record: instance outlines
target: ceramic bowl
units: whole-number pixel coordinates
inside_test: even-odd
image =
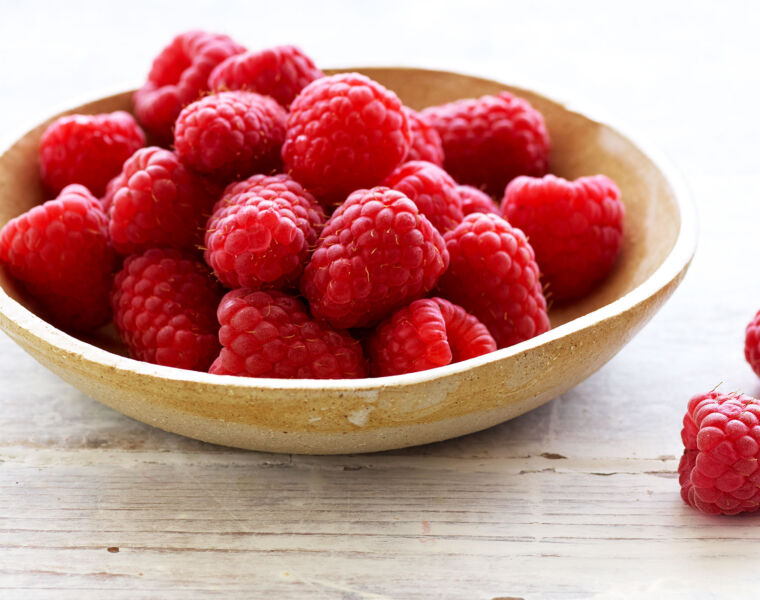
[[[626,208],[626,231],[621,256],[610,276],[589,296],[570,305],[550,310],[552,330],[529,341],[471,360],[424,372],[384,378],[336,381],[255,379],[219,376],[152,365],[128,358],[111,327],[81,338],[72,337],[39,318],[34,304],[5,270],[0,271],[0,327],[40,363],[93,398],[133,418],[165,430],[217,444],[266,451],[314,454],[369,452],[428,443],[482,430],[534,409],[581,382],[613,357],[663,305],[685,275],[696,246],[696,222],[693,206],[677,175],[659,158],[616,128],[532,91],[455,73],[405,68],[358,69],[396,92],[406,104],[416,109],[457,99],[509,90],[523,97],[544,114],[553,142],[551,171],[568,179],[602,172],[618,182]],[[0,225],[46,199],[38,175],[37,149],[40,137],[50,118],[15,142],[0,158]],[[131,109],[131,91],[97,100],[66,112],[95,113]]]

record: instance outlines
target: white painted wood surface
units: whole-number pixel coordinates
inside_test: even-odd
[[[151,598],[236,597],[376,599],[383,598],[727,598],[751,595],[760,583],[756,552],[760,538],[760,516],[718,518],[699,515],[681,503],[676,476],[680,422],[688,397],[718,384],[757,395],[760,385],[742,358],[743,327],[760,306],[760,279],[756,275],[760,192],[757,185],[760,121],[757,117],[758,12],[751,3],[640,2],[624,8],[601,2],[520,4],[469,2],[354,4],[335,1],[289,8],[240,2],[176,4],[131,1],[120,15],[105,3],[75,1],[30,5],[0,0],[0,136],[6,140],[43,116],[84,99],[139,83],[153,54],[178,30],[196,25],[226,31],[250,47],[298,42],[323,65],[402,64],[454,69],[551,90],[582,105],[596,105],[659,145],[683,171],[699,204],[702,224],[701,248],[683,286],[646,329],[598,374],[543,408],[486,432],[426,447],[367,456],[303,457],[243,452],[207,445],[149,428],[97,404],[45,371],[3,336],[0,343],[0,598]]]

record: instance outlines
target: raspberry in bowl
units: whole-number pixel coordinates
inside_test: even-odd
[[[693,255],[696,237],[693,208],[677,176],[659,158],[616,129],[532,91],[449,72],[394,68],[360,69],[360,77],[338,78],[338,89],[325,91],[316,78],[301,93],[332,94],[348,112],[366,110],[370,123],[382,113],[395,142],[381,153],[382,163],[355,159],[355,185],[385,197],[383,181],[406,161],[411,144],[408,109],[425,117],[441,115],[443,165],[455,161],[454,182],[486,191],[464,211],[461,195],[450,214],[457,216],[439,233],[405,192],[392,189],[405,215],[393,221],[382,200],[362,200],[333,218],[334,205],[353,193],[331,179],[331,170],[309,154],[309,143],[321,144],[319,136],[300,141],[296,130],[286,134],[283,166],[267,162],[273,172],[253,174],[243,169],[231,169],[241,178],[309,175],[297,192],[323,206],[328,226],[315,219],[313,232],[293,225],[280,247],[293,247],[293,278],[302,270],[318,285],[299,298],[304,279],[275,278],[280,290],[216,291],[261,304],[221,314],[228,325],[220,347],[230,348],[224,368],[214,367],[211,373],[137,361],[109,327],[87,332],[60,329],[48,322],[42,307],[6,266],[0,267],[0,327],[43,364],[92,397],[138,420],[198,439],[241,448],[312,454],[378,451],[436,441],[484,429],[535,408],[571,388],[603,365],[652,317],[681,281]],[[518,225],[504,221],[487,199],[500,199],[513,172],[496,178],[487,169],[500,168],[497,156],[478,163],[462,157],[460,141],[467,136],[448,133],[450,104],[458,100],[498,96],[503,99],[492,111],[502,125],[512,109],[525,114],[540,113],[550,140],[550,155],[540,124],[536,125],[535,168],[523,174],[540,178],[546,170],[569,181],[601,173],[617,184],[625,211],[625,227],[618,257],[606,276],[575,302],[541,304],[540,263],[536,269]],[[258,188],[229,194],[230,208],[206,204],[207,217],[217,210],[226,222],[209,254],[236,247],[242,239],[250,256],[288,255],[266,248],[283,217],[261,216],[273,201]],[[0,157],[0,226],[52,197],[40,183],[35,149],[47,123],[30,131]],[[384,286],[366,286],[360,272],[382,273],[382,281],[401,287],[437,251],[444,268],[419,287],[376,310]],[[332,298],[374,307],[371,319],[356,318],[351,310],[333,317],[334,325],[314,318],[309,307],[334,279],[350,287],[331,289]],[[132,91],[75,108],[77,113],[100,114],[131,109]],[[407,366],[408,349],[427,341],[428,329],[440,348],[422,370]],[[488,288],[495,278],[521,282],[502,303],[486,303],[475,292]],[[381,246],[383,261],[374,264],[367,223],[394,224]],[[198,189],[221,200],[225,184],[210,171],[199,176]],[[287,296],[297,318],[274,322],[268,308]],[[432,325],[409,331],[402,319],[419,308]],[[302,112],[292,125],[307,130],[307,101],[296,97],[291,105]],[[254,238],[246,227],[271,220],[273,234]],[[203,261],[204,247],[183,248],[183,261]],[[462,260],[452,277],[447,238]],[[299,373],[346,374],[339,379],[297,378]],[[328,110],[324,129],[341,137],[346,128],[331,122]],[[478,352],[461,353],[461,339],[478,340]],[[218,263],[219,273],[250,272],[232,264]],[[372,368],[373,354],[401,367]],[[498,336],[487,337],[482,329],[502,319]],[[531,328],[525,319],[510,329],[512,314],[530,315]],[[406,245],[394,237],[401,230],[412,232]],[[367,94],[376,94],[386,103],[382,112]],[[385,348],[398,348],[394,355],[378,350],[379,338]],[[381,323],[390,323],[379,337],[372,334]],[[399,268],[403,248],[419,245],[404,255],[404,268]],[[261,355],[271,362],[271,370],[261,369]],[[521,313],[512,313],[513,301],[522,303]],[[367,253],[353,252],[360,239]],[[276,363],[280,355],[289,357],[280,369]],[[231,46],[225,50],[230,56],[243,50]],[[348,143],[334,161],[353,149]],[[472,177],[467,172],[473,163],[479,167]],[[315,241],[299,245],[300,236]],[[266,193],[281,198],[280,189]]]

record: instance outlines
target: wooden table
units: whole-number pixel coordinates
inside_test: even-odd
[[[288,12],[291,22],[273,21],[277,8],[234,3],[221,12],[212,5],[177,9],[137,0],[118,18],[106,3],[74,2],[32,6],[3,3],[0,36],[0,133],[8,134],[78,100],[140,82],[152,55],[175,31],[195,25],[227,31],[251,47],[296,41],[324,64],[409,64],[462,70],[550,90],[583,104],[599,105],[663,148],[684,172],[699,206],[703,227],[699,252],[685,283],[650,325],[607,366],[570,392],[528,415],[481,433],[425,447],[365,456],[318,457],[273,455],[215,447],[150,428],[99,405],[50,374],[3,337],[0,350],[0,598],[149,598],[234,597],[378,599],[457,598],[681,598],[750,597],[760,582],[757,560],[760,517],[718,518],[699,515],[679,500],[677,476],[680,422],[689,397],[723,382],[723,389],[758,394],[760,386],[742,357],[743,328],[760,305],[760,279],[757,274],[760,199],[757,186],[760,125],[757,115],[758,13],[750,4],[637,3],[626,8],[600,2],[511,7],[477,2],[426,5],[401,2],[372,6],[329,1],[319,14],[309,3]],[[387,32],[393,26],[401,33],[395,42]]]

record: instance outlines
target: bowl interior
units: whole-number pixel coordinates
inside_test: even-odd
[[[534,92],[486,80],[453,73],[401,68],[367,68],[360,71],[395,91],[408,106],[417,109],[458,99],[509,90],[526,99],[545,116],[552,142],[551,172],[569,179],[601,173],[611,177],[620,187],[626,210],[626,228],[621,255],[612,274],[588,296],[571,304],[551,307],[550,317],[553,328],[590,312],[622,297],[647,279],[662,263],[675,244],[680,228],[679,209],[667,180],[647,156],[628,139],[610,127],[596,122]],[[0,225],[49,198],[41,186],[37,153],[40,136],[53,117],[30,131],[7,150],[0,160]],[[105,98],[74,108],[67,112],[94,113],[131,109],[131,91]],[[121,355],[127,354],[111,325],[79,338],[83,341]],[[39,316],[44,316],[4,267],[0,267],[0,285],[8,295]]]

